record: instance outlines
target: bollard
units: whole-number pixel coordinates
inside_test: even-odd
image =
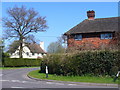
[[[120,71],[119,70],[116,76],[113,81],[114,83],[116,81],[119,76]]]
[[[46,78],[48,78],[48,67],[46,65]]]

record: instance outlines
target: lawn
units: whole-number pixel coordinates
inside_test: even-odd
[[[0,67],[0,69],[16,69],[27,68],[36,68],[34,67]]]
[[[48,78],[46,78],[46,74],[42,73],[37,73],[40,71],[38,70],[34,70],[36,71],[32,71],[28,73],[29,76],[40,79],[56,80],[61,81],[66,81],[79,82],[83,82],[96,83],[107,83],[118,84],[118,80],[115,81],[117,82],[113,82],[113,78],[109,77],[102,77],[88,76],[59,76],[51,74],[50,73]]]

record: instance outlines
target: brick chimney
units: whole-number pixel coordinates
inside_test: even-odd
[[[87,14],[88,20],[94,20],[95,15],[95,11],[91,10],[93,11],[88,10],[90,11],[87,11]]]

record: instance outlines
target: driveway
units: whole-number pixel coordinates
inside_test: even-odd
[[[68,83],[60,82],[55,81],[57,82],[45,81],[37,81],[33,79],[31,79],[27,77],[27,73],[33,70],[36,70],[40,68],[25,68],[23,69],[14,69],[6,70],[2,70],[2,74],[0,74],[0,78],[1,76],[2,78],[0,81],[1,84],[2,82],[2,88],[105,88],[111,90],[117,90],[118,87],[112,86],[106,86],[94,85],[78,84],[74,84],[76,83],[72,84],[67,82]]]

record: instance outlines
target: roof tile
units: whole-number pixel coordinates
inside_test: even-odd
[[[101,32],[113,32],[118,31],[118,24],[120,24],[119,19],[120,21],[120,17],[112,17],[110,18],[100,18],[92,20],[90,20],[86,19],[74,27],[70,29],[70,30],[65,33],[65,35],[70,34],[82,33],[86,33]]]

